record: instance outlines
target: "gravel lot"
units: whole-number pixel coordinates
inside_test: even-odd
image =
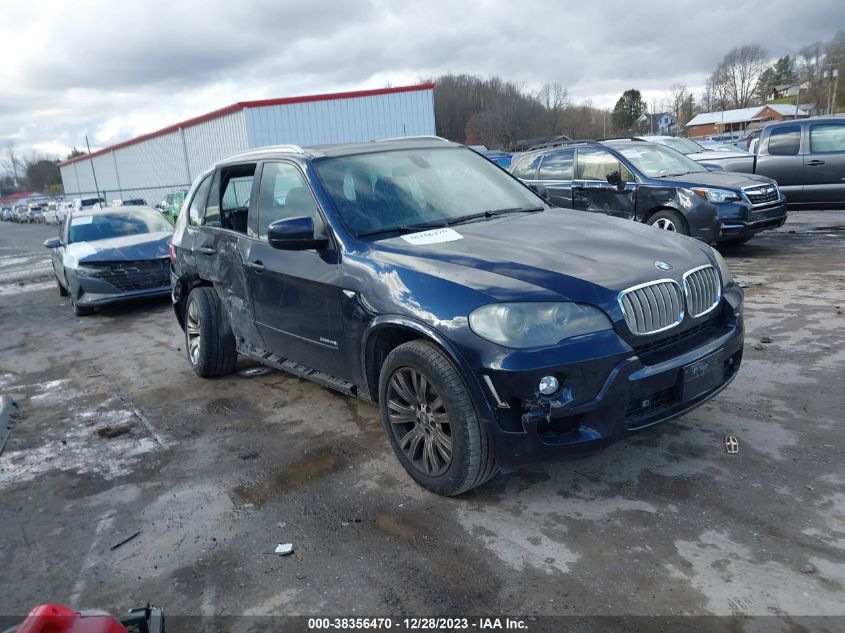
[[[746,283],[746,348],[743,368],[732,386],[701,409],[584,460],[534,465],[457,499],[438,498],[413,485],[392,454],[374,407],[275,371],[208,381],[194,377],[185,358],[182,334],[167,301],[108,308],[90,317],[76,319],[56,289],[43,240],[56,234],[55,226],[0,224],[0,393],[13,394],[23,409],[0,462],[0,564],[5,580],[0,596],[0,614],[20,616],[42,601],[121,611],[144,599],[163,605],[169,615],[312,614],[643,614],[845,615],[845,472],[842,455],[845,363],[845,212],[794,212],[784,227],[740,247],[723,250],[737,278]],[[270,543],[294,543],[295,553],[285,558],[262,553]],[[739,438],[739,454],[725,454],[725,433]]]

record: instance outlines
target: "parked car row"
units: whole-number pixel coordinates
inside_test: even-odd
[[[776,181],[761,174],[766,155],[799,156],[806,171],[806,154],[837,160],[843,128],[816,120],[804,131],[802,120],[781,134],[774,125],[762,132],[759,155],[719,155],[662,137],[580,141],[559,140],[514,156],[471,149],[432,137],[305,149],[289,145],[248,151],[215,163],[195,180],[189,191],[162,200],[155,208],[74,204],[55,239],[49,240],[58,289],[78,316],[115,301],[169,294],[184,337],[187,358],[196,375],[209,378],[231,373],[240,355],[379,405],[383,426],[398,460],[415,481],[438,494],[457,495],[486,482],[502,467],[509,468],[541,458],[586,453],[700,406],[736,378],[743,352],[742,292],[712,243],[738,243],[785,222],[787,201]],[[751,158],[754,174],[727,168]],[[180,204],[174,228],[167,220],[172,204]]]
[[[513,159],[510,172],[531,186],[556,207],[602,213],[643,223],[668,231],[680,233],[708,242],[735,244],[747,241],[760,231],[781,226],[787,218],[785,201],[774,181],[765,177],[709,170],[703,165],[664,144],[634,138],[603,141],[578,141],[527,152]]]

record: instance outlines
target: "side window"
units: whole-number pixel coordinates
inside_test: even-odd
[[[269,162],[263,165],[258,197],[258,234],[261,239],[266,239],[269,225],[282,219],[305,216],[313,219],[316,233],[322,232],[323,224],[314,199],[301,172],[293,164]]]
[[[768,153],[772,155],[795,155],[799,154],[801,129],[799,125],[781,127],[773,130],[768,140]]]
[[[821,124],[810,126],[810,153],[845,152],[845,124]]]
[[[574,150],[569,149],[550,152],[543,157],[539,170],[539,180],[571,180],[573,176]]]
[[[194,226],[198,226],[202,219],[203,210],[206,204],[212,178],[212,175],[209,175],[201,182],[196,191],[189,207],[188,220],[189,225]]]
[[[544,154],[538,154],[533,156],[528,156],[521,158],[513,170],[513,175],[518,178],[523,179],[532,180],[536,178],[537,168]]]
[[[623,181],[632,181],[633,177],[628,169],[623,166],[617,158],[605,150],[585,148],[578,150],[578,157],[576,173],[576,178],[582,180],[600,181],[607,182],[607,176],[615,172],[619,172]]]
[[[248,212],[252,186],[256,164],[225,167],[218,170],[211,185],[203,221],[204,226],[218,227],[246,234],[247,230]]]

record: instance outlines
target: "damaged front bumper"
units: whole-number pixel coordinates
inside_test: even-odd
[[[550,363],[551,359],[545,351],[521,351],[511,355],[506,363],[499,362],[482,370],[482,389],[487,392],[493,419],[489,427],[499,465],[506,468],[544,459],[573,457],[591,453],[640,430],[662,423],[696,408],[724,389],[736,376],[742,359],[743,343],[742,316],[726,305],[722,316],[701,324],[688,326],[677,336],[678,342],[666,347],[653,346],[634,349],[612,330],[586,337],[567,346],[564,362]],[[561,387],[551,396],[540,396],[537,386],[541,378],[550,375],[557,379]],[[516,365],[539,360],[533,368],[520,370]]]
[[[91,307],[138,299],[171,295],[172,288],[170,284],[132,290],[121,289],[100,279],[77,275],[72,276],[68,274],[69,290],[72,294],[78,306]]]
[[[720,228],[717,242],[740,239],[752,236],[759,232],[777,228],[783,225],[787,218],[787,210],[785,201],[783,197],[778,203],[762,208],[755,208],[750,205],[742,203],[736,203],[720,205]]]

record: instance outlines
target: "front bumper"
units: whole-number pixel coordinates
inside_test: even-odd
[[[782,197],[779,203],[761,208],[756,208],[744,204],[722,205],[725,209],[720,209],[720,229],[717,241],[733,240],[751,236],[761,231],[777,228],[785,223],[787,216],[786,200]]]
[[[77,300],[77,305],[85,307],[91,307],[98,306],[144,298],[169,296],[171,292],[170,285],[148,289],[132,291],[122,291],[115,289],[113,293],[92,293],[84,292]]]
[[[172,289],[169,283],[165,285],[160,282],[155,286],[129,290],[119,288],[101,279],[95,277],[80,275],[75,270],[67,270],[68,291],[72,294],[77,304],[82,307],[90,307],[99,306],[131,300],[169,295]]]
[[[631,434],[679,416],[701,405],[725,388],[737,375],[743,352],[743,317],[734,315],[731,307],[724,302],[721,316],[699,324],[688,324],[680,334],[687,337],[674,346],[638,353],[612,331],[588,337],[580,344],[573,345],[565,364],[546,365],[528,370],[509,369],[500,365],[483,369],[482,388],[487,394],[492,413],[491,436],[499,465],[506,469],[542,459],[575,457],[594,452]],[[716,373],[705,391],[688,391],[688,368],[709,357]],[[562,384],[558,393],[548,398],[538,395],[537,386],[540,376],[554,374]],[[597,350],[606,350],[605,355],[597,355]]]

